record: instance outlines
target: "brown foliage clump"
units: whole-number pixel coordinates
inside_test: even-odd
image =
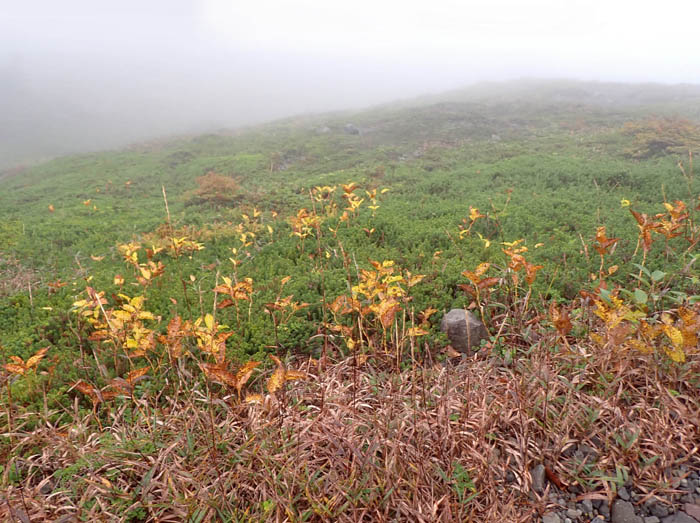
[[[239,195],[240,189],[240,184],[236,179],[213,171],[210,171],[196,179],[197,187],[189,197],[187,202],[194,203],[208,203],[216,205],[221,205],[234,202]]]
[[[595,346],[577,346],[571,351],[552,351],[553,340],[545,340],[508,365],[476,356],[454,365],[414,361],[405,371],[395,372],[381,360],[350,358],[326,365],[312,359],[293,364],[307,380],[244,403],[231,389],[205,389],[199,384],[184,385],[178,397],[139,399],[139,407],[153,413],[134,420],[122,406],[101,413],[105,430],[101,435],[90,422],[91,414],[78,416],[68,429],[47,423],[31,431],[23,431],[21,416],[16,419],[14,456],[26,456],[7,464],[21,471],[22,482],[8,488],[0,516],[19,511],[37,521],[72,515],[92,520],[101,517],[118,519],[133,511],[144,521],[214,521],[222,515],[239,521],[530,521],[553,507],[548,494],[558,488],[584,487],[588,497],[613,498],[616,472],[626,470],[648,497],[662,496],[673,482],[669,471],[680,462],[693,467],[700,435],[699,396],[681,371],[658,377],[652,358],[605,351]],[[544,463],[550,483],[542,494],[532,491],[530,469]],[[697,372],[697,360],[685,372]],[[588,449],[585,455],[573,451],[578,447]]]
[[[632,136],[635,144],[627,151],[630,156],[636,158],[646,158],[666,154],[688,154],[688,151],[700,152],[700,127],[687,119],[665,117],[667,118],[649,118],[645,120],[629,122],[624,125],[623,133]]]

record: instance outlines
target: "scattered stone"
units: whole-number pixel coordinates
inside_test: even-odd
[[[630,499],[630,495],[626,488],[623,485],[618,491],[618,497],[622,499],[622,500],[629,501]]]
[[[51,478],[46,478],[48,479],[43,480],[39,486],[39,493],[43,495],[48,495],[52,493],[54,489],[54,484]]]
[[[700,506],[695,504],[686,503],[684,506],[683,511],[689,515],[690,516],[699,521],[700,521]]]
[[[574,456],[581,461],[585,461],[589,462],[596,461],[598,457],[598,452],[593,448],[585,444],[579,444]]]
[[[603,500],[601,504],[598,509],[599,514],[606,518],[610,519],[610,508],[609,504],[607,500]]]
[[[684,512],[680,511],[672,515],[662,519],[662,523],[697,523],[697,520],[691,517]]]
[[[571,518],[576,519],[583,515],[583,511],[582,510],[574,509],[569,509],[566,511],[566,515]]]
[[[661,520],[658,517],[654,516],[648,516],[644,518],[644,523],[660,523]]]
[[[635,514],[634,507],[630,502],[619,499],[612,504],[612,515],[611,519],[612,523],[643,523],[643,519]]]
[[[597,516],[593,519],[592,519],[590,523],[606,523],[605,519],[599,516]]]
[[[542,494],[544,490],[545,474],[545,469],[544,465],[540,464],[530,470],[532,481],[532,490],[538,494]]]
[[[453,347],[458,351],[463,353],[472,354],[472,348],[478,348],[482,340],[488,339],[488,333],[483,323],[475,316],[470,312],[464,309],[451,309],[443,318],[441,324],[441,330],[446,333]]]
[[[593,502],[589,499],[584,499],[581,503],[581,505],[585,514],[592,514],[593,510]]]
[[[542,519],[542,523],[561,523],[561,519],[560,518],[557,514],[553,512],[549,512],[544,515]]]
[[[669,511],[667,506],[663,504],[659,503],[654,503],[649,510],[651,514],[660,518],[664,518],[669,515]]]

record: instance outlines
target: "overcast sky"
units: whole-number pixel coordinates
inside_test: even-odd
[[[592,80],[679,82],[700,83],[700,40],[696,37],[700,16],[700,2],[672,0],[657,2],[638,0],[426,0],[343,0],[0,0],[0,130],[0,160],[25,148],[28,139],[43,140],[58,151],[109,146],[146,137],[256,122],[304,112],[351,108],[459,87],[478,81],[530,77],[563,77]]]

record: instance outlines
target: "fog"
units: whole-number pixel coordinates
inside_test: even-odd
[[[700,4],[673,0],[657,3],[622,0],[531,0],[437,0],[421,2],[402,0],[337,2],[332,0],[124,0],[0,1],[0,167],[40,160],[53,155],[121,146],[138,140],[239,126],[302,113],[355,108],[452,89],[482,81],[532,77],[550,77],[629,82],[700,83],[700,54],[696,34]]]

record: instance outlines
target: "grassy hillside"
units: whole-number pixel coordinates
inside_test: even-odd
[[[0,447],[2,484],[14,501],[18,486],[36,489],[49,482],[69,512],[89,521],[99,510],[137,521],[159,518],[290,519],[428,518],[429,507],[448,518],[492,517],[510,469],[520,479],[501,511],[506,518],[543,509],[527,497],[530,466],[543,454],[565,481],[582,489],[611,488],[610,474],[623,470],[659,487],[660,475],[698,434],[698,416],[673,424],[678,444],[649,462],[664,444],[679,397],[697,409],[700,361],[697,349],[699,277],[697,265],[700,185],[687,152],[700,144],[698,89],[560,83],[549,87],[528,83],[504,92],[493,86],[359,112],[296,118],[245,130],[143,144],[123,150],[62,158],[0,177],[0,357],[5,409]],[[444,311],[469,307],[486,324],[490,337],[473,362],[444,373],[451,353],[439,326]],[[596,397],[623,407],[655,404],[655,414],[638,419],[648,438],[621,451],[619,435],[631,431],[613,410],[596,409]],[[485,391],[501,383],[521,400],[504,399],[497,416],[521,416],[513,429],[501,418],[486,421],[490,400],[469,413],[470,384]],[[315,427],[335,423],[352,444],[325,465],[312,460],[328,443]],[[573,440],[601,448],[600,461],[573,468],[563,452]],[[448,426],[456,448],[429,455],[419,441]],[[370,450],[382,454],[374,472],[355,463]],[[357,403],[359,398],[398,421],[377,421]],[[606,419],[593,444],[588,415]],[[30,509],[59,514],[36,493]],[[407,455],[384,445],[404,433]],[[400,510],[413,488],[432,491]],[[463,438],[459,424],[474,425],[478,439]],[[110,465],[126,456],[131,460],[128,473]],[[264,486],[259,494],[237,490],[235,484]],[[467,389],[452,391],[450,380],[467,379]],[[345,408],[359,434],[340,421]],[[425,460],[431,470],[414,471],[413,460]],[[287,469],[289,459],[303,465],[304,473]],[[655,399],[652,388],[667,392],[670,401]],[[186,485],[193,473],[203,490]],[[207,463],[222,481],[199,469]],[[487,449],[493,463],[477,462]],[[171,472],[148,466],[154,459]],[[640,383],[638,371],[655,380]],[[63,451],[46,450],[53,440]],[[623,385],[631,397],[618,396]]]

